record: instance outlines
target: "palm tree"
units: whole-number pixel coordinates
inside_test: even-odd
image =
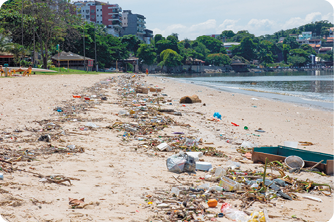
[[[13,43],[10,42],[8,37],[7,37],[4,35],[0,34],[0,52],[9,52],[13,47]]]

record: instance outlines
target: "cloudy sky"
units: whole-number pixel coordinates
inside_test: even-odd
[[[277,31],[297,27],[309,23],[313,21],[326,20],[333,22],[333,10],[334,0],[236,0],[99,0],[106,2],[119,4],[123,10],[131,10],[136,14],[143,14],[146,18],[146,24],[147,28],[153,30],[154,34],[161,34],[166,37],[172,33],[178,33],[180,40],[187,38],[192,40],[201,35],[214,34],[219,34],[224,30],[232,30],[236,32],[240,30],[247,30],[251,33],[257,36],[267,34],[271,34]],[[1,5],[5,0],[0,0]]]

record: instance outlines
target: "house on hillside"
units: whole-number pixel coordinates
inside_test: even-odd
[[[319,50],[319,54],[325,54],[329,51],[330,51],[334,48],[332,47],[321,47]]]
[[[309,45],[317,52],[315,53],[319,53],[319,48],[320,50],[321,46],[320,44],[307,44]]]
[[[62,51],[64,52],[59,53],[59,57],[56,53],[53,57],[52,55],[52,63],[57,67],[62,67],[70,69],[85,70],[85,66],[87,71],[92,71],[94,59],[92,59],[88,57],[81,56],[77,54],[70,52],[66,52]]]

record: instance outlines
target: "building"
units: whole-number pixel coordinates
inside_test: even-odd
[[[312,44],[321,45],[322,43],[321,39],[320,39],[313,38],[309,40],[309,44]]]
[[[278,41],[278,43],[283,43],[283,42],[286,37],[280,37]]]
[[[228,56],[232,57],[232,53],[230,48],[234,45],[238,45],[241,43],[237,42],[227,42],[223,43],[224,47],[226,50]]]
[[[301,32],[303,33],[299,35],[298,38],[300,40],[307,40],[311,38],[312,36],[312,32]]]
[[[56,54],[50,59],[52,59],[52,63],[57,67],[62,67],[70,69],[85,70],[85,66],[87,71],[92,71],[94,59],[89,58],[87,57],[81,56],[77,54],[70,52],[64,52],[64,51],[59,54],[60,55]]]
[[[4,66],[6,64],[10,67],[14,66],[13,54],[6,52],[0,52],[0,65]]]
[[[151,42],[153,38],[153,31],[148,29],[143,30],[145,31],[144,38],[144,42],[147,44],[151,44]]]
[[[334,37],[334,27],[330,27],[332,28],[329,28],[329,37]]]
[[[297,39],[299,35],[297,34],[289,34],[289,37],[293,37]]]
[[[147,38],[152,38],[153,36],[153,31],[146,29],[146,23],[145,19],[147,19],[142,15],[138,14],[134,14],[129,10],[124,10],[122,16],[122,25],[121,36],[130,35],[134,35],[138,37],[141,41],[147,42]]]
[[[77,10],[77,14],[81,15],[81,17],[87,21],[93,22],[97,24],[102,24],[106,26],[107,30],[108,33],[118,37],[120,36],[120,32],[122,27],[122,16],[121,11],[122,13],[122,8],[117,4],[112,4],[96,1],[78,1],[73,3],[75,4]]]
[[[322,47],[320,48],[318,53],[321,54],[326,54],[327,52],[332,50],[334,48],[332,47]]]

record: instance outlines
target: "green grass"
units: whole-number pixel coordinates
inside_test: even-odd
[[[52,68],[50,69],[58,72],[32,72],[32,74],[41,75],[56,75],[63,74],[67,75],[74,74],[88,74],[95,75],[100,74],[105,72],[103,72],[87,71],[71,69],[59,68],[61,69],[56,68]],[[106,72],[109,73],[111,74],[111,72]]]

